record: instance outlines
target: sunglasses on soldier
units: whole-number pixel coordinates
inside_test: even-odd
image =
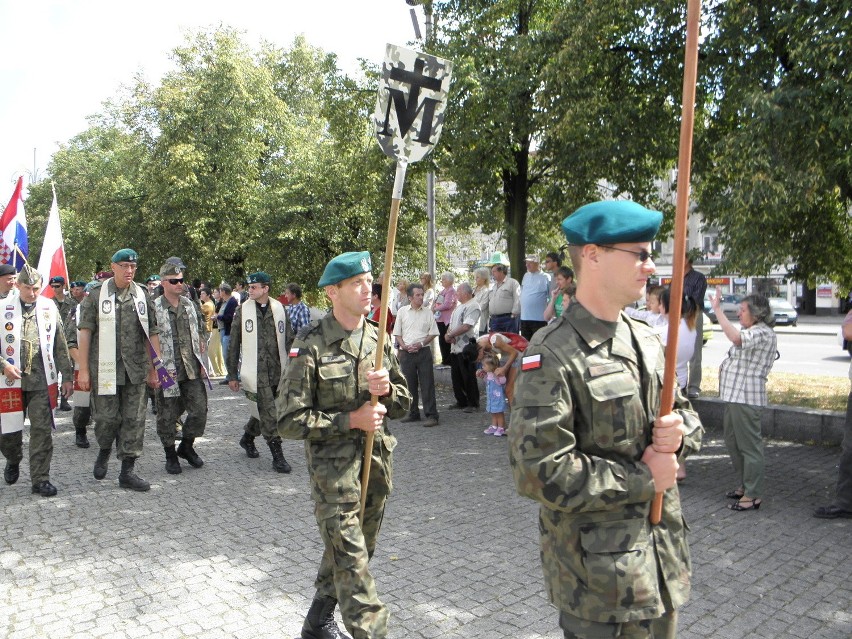
[[[173,285],[183,284],[184,280],[183,278],[173,278],[171,279],[166,279],[167,282]]]

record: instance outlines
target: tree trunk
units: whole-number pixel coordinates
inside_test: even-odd
[[[520,282],[525,272],[525,241],[528,206],[529,183],[528,178],[529,152],[529,143],[522,145],[514,154],[516,171],[504,170],[503,175],[504,207],[504,218],[507,237],[508,251],[512,276]]]

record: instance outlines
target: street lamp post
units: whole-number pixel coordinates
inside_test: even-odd
[[[435,173],[431,169],[426,175],[426,201],[427,223],[427,270],[434,278],[436,274],[436,239],[435,216]],[[431,44],[432,30],[432,0],[406,0],[407,4],[412,7],[410,10],[416,38],[422,40],[426,49]],[[425,40],[421,35],[414,6],[423,4],[425,19]]]

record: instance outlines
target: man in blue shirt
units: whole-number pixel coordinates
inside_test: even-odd
[[[544,318],[544,311],[547,306],[550,286],[550,278],[540,270],[539,259],[537,255],[526,255],[526,267],[527,271],[522,280],[520,301],[521,305],[520,330],[522,336],[530,341],[535,332],[547,324]]]

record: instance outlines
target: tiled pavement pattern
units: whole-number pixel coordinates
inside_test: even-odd
[[[285,442],[285,454],[295,469],[290,476],[272,473],[269,449],[260,445],[261,457],[250,461],[237,444],[246,416],[244,400],[217,384],[211,395],[209,432],[196,446],[206,465],[197,471],[184,464],[183,475],[169,476],[150,416],[144,457],[136,464],[140,475],[153,483],[150,493],[134,493],[117,487],[119,464],[113,457],[107,478],[99,483],[90,475],[96,451],[76,449],[69,413],[59,413],[52,478],[60,494],[51,500],[31,495],[26,455],[18,485],[0,484],[0,638],[264,638],[297,637],[309,601],[320,551],[301,442]],[[438,428],[393,424],[400,442],[396,452],[395,487],[372,565],[380,594],[391,609],[391,638],[560,639],[556,612],[546,602],[538,556],[536,506],[513,493],[504,439],[481,434],[488,417],[443,409]],[[694,572],[693,597],[681,611],[680,638],[795,637],[838,639],[852,635],[852,520],[822,521],[810,517],[811,508],[828,503],[833,487],[839,450],[768,442],[768,496],[759,512],[731,513],[722,494],[733,487],[730,464],[718,433],[711,433],[700,456],[690,460],[682,494],[691,537]],[[441,388],[440,408],[451,404],[451,395]]]

